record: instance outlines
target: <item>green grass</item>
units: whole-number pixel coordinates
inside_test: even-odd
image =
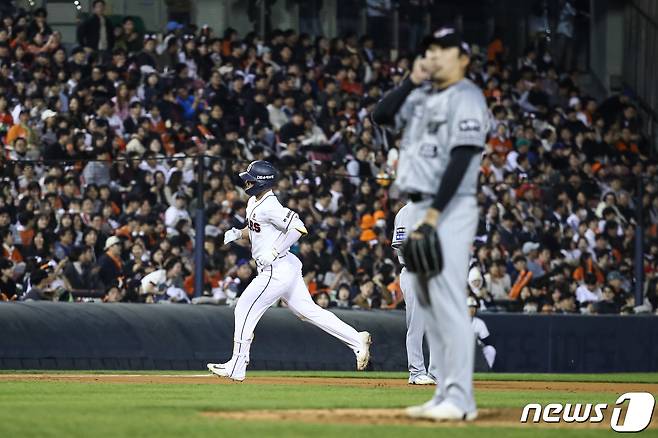
[[[658,383],[658,373],[613,373],[591,374],[555,374],[537,373],[533,374],[517,373],[475,373],[474,377],[475,381],[541,381],[564,382],[597,382],[620,383]],[[368,372],[342,371],[250,371],[249,376],[307,377],[340,378],[405,379],[409,376],[407,372]],[[194,375],[206,373],[205,369],[186,371],[146,370],[142,371],[106,370],[23,370],[0,370],[0,375],[7,374],[101,374],[128,375]]]
[[[40,381],[0,381],[0,437],[95,437],[241,437],[361,437],[394,438],[411,436],[418,437],[470,437],[474,435],[490,437],[599,437],[613,434],[606,430],[519,428],[488,428],[475,425],[439,429],[413,426],[318,425],[289,422],[243,422],[204,417],[199,414],[204,411],[262,409],[316,408],[398,408],[423,402],[430,397],[433,389],[403,386],[393,388],[281,384],[275,385],[253,384],[248,385],[91,383]],[[512,391],[481,391],[476,394],[480,408],[505,407],[521,409],[528,402],[548,403],[561,401],[614,403],[615,395],[610,393],[582,392]],[[575,381],[658,382],[657,374],[584,376],[568,375],[487,375],[477,375],[478,379]],[[406,378],[404,373],[251,372],[249,376],[264,376],[381,377]],[[148,374],[197,374],[201,372],[177,373],[169,371]],[[656,435],[654,430],[642,433],[647,436]],[[141,372],[127,372],[123,374],[146,374]],[[119,374],[115,371],[105,371],[109,374]]]

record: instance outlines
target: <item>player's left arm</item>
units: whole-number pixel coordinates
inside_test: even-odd
[[[479,159],[478,157],[482,152],[482,147],[474,145],[463,144],[465,145],[459,145],[453,148],[450,154],[450,159],[436,195],[431,207],[440,213],[448,204],[461,184],[464,176],[473,159]]]

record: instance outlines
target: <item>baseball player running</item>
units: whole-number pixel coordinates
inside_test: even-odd
[[[396,185],[409,196],[409,223],[417,224],[401,247],[412,290],[417,292],[426,326],[428,341],[439,379],[434,397],[423,405],[407,408],[410,417],[438,420],[472,420],[478,417],[473,392],[474,341],[464,293],[467,279],[469,255],[478,222],[478,211],[476,199],[477,179],[488,126],[487,107],[481,90],[464,76],[470,60],[470,47],[453,28],[443,28],[426,38],[424,56],[415,60],[410,76],[381,100],[373,112],[374,122],[404,128],[397,172]]]
[[[433,373],[434,365],[430,353],[430,374],[426,370],[423,353],[423,339],[425,331],[423,316],[420,311],[415,293],[410,282],[409,274],[405,266],[400,248],[407,235],[407,229],[411,229],[414,224],[408,224],[408,214],[410,210],[409,203],[401,208],[395,216],[392,246],[395,250],[402,268],[400,275],[400,285],[406,304],[406,320],[407,328],[406,341],[409,375],[408,383],[418,385],[431,385],[436,384],[436,378]]]
[[[357,370],[364,370],[369,362],[371,337],[368,332],[358,332],[335,315],[315,304],[302,278],[300,260],[288,250],[301,236],[307,234],[304,224],[296,213],[281,205],[271,189],[276,183],[278,171],[267,161],[253,161],[244,172],[240,173],[240,178],[244,181],[247,194],[251,196],[247,205],[247,226],[242,229],[233,228],[225,233],[224,245],[239,239],[250,239],[252,252],[258,268],[258,275],[248,286],[238,300],[234,311],[235,319],[233,354],[228,363],[207,363],[208,370],[219,376],[241,381],[245,379],[253,333],[258,322],[266,310],[280,299],[284,300],[293,313],[339,339],[355,352]]]

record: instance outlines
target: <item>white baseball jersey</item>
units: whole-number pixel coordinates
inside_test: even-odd
[[[483,320],[477,317],[473,317],[471,323],[474,333],[476,336],[476,342],[487,338],[490,334],[486,325]]]
[[[412,225],[408,223],[409,221],[409,214],[410,210],[407,204],[399,210],[395,217],[394,224],[394,231],[391,246],[395,249],[400,263],[404,265],[404,260],[401,253],[400,247],[407,237],[409,229]]]
[[[251,243],[252,257],[255,259],[262,255],[269,254],[274,247],[276,240],[287,232],[291,223],[298,215],[291,210],[282,206],[272,191],[267,191],[258,202],[255,196],[250,197],[247,204],[246,213],[249,232],[249,236]],[[287,249],[280,254],[287,253]]]

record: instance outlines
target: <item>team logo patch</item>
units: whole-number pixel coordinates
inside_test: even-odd
[[[421,156],[429,158],[433,158],[437,157],[438,153],[438,149],[437,145],[426,143],[421,145],[420,150],[419,152]]]
[[[404,227],[398,227],[397,229],[396,227],[394,239],[396,241],[404,241],[406,238],[406,228]]]
[[[459,130],[463,132],[480,132],[481,128],[480,122],[478,120],[474,119],[466,119],[459,122]]]

